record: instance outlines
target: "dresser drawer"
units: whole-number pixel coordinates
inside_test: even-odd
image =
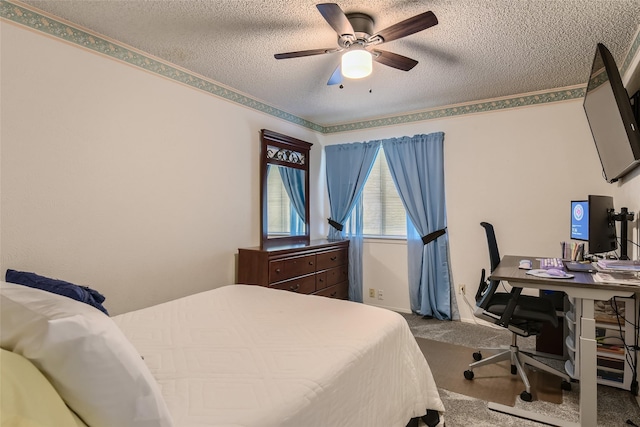
[[[325,271],[321,271],[323,272],[316,273],[315,278],[316,276],[316,290],[320,290],[329,286],[327,282],[327,272]]]
[[[313,255],[309,255],[286,259],[284,260],[285,268],[285,272],[288,277],[293,277],[315,272],[316,270],[316,256],[314,253]]]
[[[331,286],[344,281],[348,280],[348,266],[346,265],[326,270],[327,280],[327,286]]]
[[[338,240],[330,241],[325,239],[312,241],[307,245],[287,245],[267,247],[242,248],[238,249],[238,268],[237,283],[242,284],[256,285],[306,294],[317,294],[321,292],[330,296],[334,293],[336,297],[347,298],[348,286],[348,256],[349,240]],[[327,291],[328,287],[333,290]]]
[[[269,262],[269,283],[273,283],[299,276],[305,275],[315,272],[316,268],[316,254],[301,256],[297,257],[275,260]]]
[[[276,261],[269,261],[269,283],[278,282],[287,278],[284,268],[284,261],[280,260]]]
[[[317,270],[322,270],[331,268],[346,264],[348,259],[348,249],[340,249],[319,253],[317,255]]]
[[[285,290],[299,293],[304,294],[310,294],[315,292],[316,286],[316,278],[314,274],[310,275],[296,278],[272,285],[270,285],[271,288]]]
[[[314,294],[316,295],[339,299],[348,299],[348,282],[345,282],[320,290]]]

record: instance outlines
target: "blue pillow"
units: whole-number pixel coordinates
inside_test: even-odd
[[[106,298],[97,291],[88,287],[80,286],[64,281],[56,279],[52,279],[29,272],[23,272],[7,269],[5,280],[11,283],[22,285],[47,291],[68,297],[90,305],[100,310],[108,315],[106,308],[101,304]]]

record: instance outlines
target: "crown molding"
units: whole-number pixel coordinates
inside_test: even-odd
[[[585,92],[586,85],[581,85],[545,91],[515,95],[487,100],[477,101],[410,113],[358,122],[348,123],[324,127],[324,133],[338,133],[377,127],[390,126],[415,122],[447,118],[464,115],[481,113],[536,105],[570,100],[583,97]]]

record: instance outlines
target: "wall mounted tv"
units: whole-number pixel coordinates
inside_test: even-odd
[[[634,116],[628,94],[622,83],[619,72],[612,55],[604,45],[598,43],[586,91],[583,105],[602,166],[605,179],[609,182],[614,182],[632,170],[640,164],[640,131]]]

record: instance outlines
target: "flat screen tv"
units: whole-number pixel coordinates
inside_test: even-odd
[[[622,83],[620,75],[612,55],[604,45],[598,43],[586,91],[583,105],[601,163],[605,179],[609,182],[614,182],[632,170],[640,164],[640,131],[634,116],[628,94]]]

